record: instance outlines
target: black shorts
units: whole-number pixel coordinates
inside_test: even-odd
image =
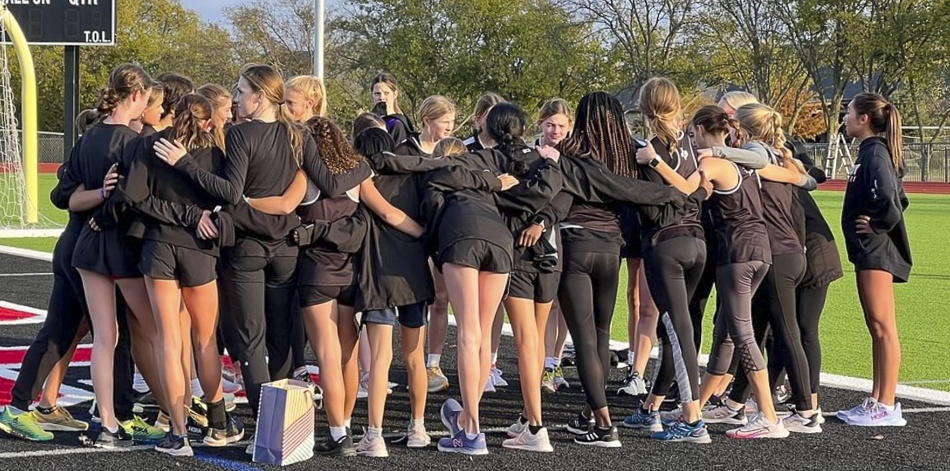
[[[362,313],[361,324],[371,323],[395,326],[397,321],[403,326],[410,328],[421,328],[426,324],[427,316],[427,302],[420,302],[411,305],[395,307],[391,307],[377,310],[368,310]]]
[[[455,242],[440,252],[440,264],[451,263],[484,271],[498,273],[511,273],[512,263],[511,252],[495,244],[480,239],[464,239]]]
[[[510,273],[507,295],[508,298],[512,298],[530,299],[537,303],[547,303],[551,302],[556,298],[560,279],[560,272],[543,273],[539,272],[520,271],[516,270]]]
[[[204,252],[174,245],[164,242],[149,240],[145,240],[142,245],[139,268],[144,276],[160,280],[178,280],[181,287],[198,287],[214,281],[217,277],[216,266],[217,258]]]
[[[355,284],[347,286],[320,286],[304,285],[298,286],[298,293],[301,307],[305,307],[323,304],[333,300],[337,300],[338,304],[350,307],[355,306],[355,302],[357,286]]]

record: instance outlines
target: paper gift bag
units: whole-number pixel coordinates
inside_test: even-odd
[[[283,466],[307,460],[313,457],[314,437],[314,391],[312,386],[300,381],[286,379],[262,384],[253,458],[254,462]]]

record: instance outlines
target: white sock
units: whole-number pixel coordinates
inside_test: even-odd
[[[118,432],[118,425],[115,425],[117,426],[111,428],[109,427],[105,427],[110,433],[115,434]]]
[[[438,367],[440,366],[441,354],[428,354],[427,363],[427,368]]]
[[[744,406],[744,404],[734,401],[729,398],[726,398],[724,402],[725,405],[730,409],[734,411],[738,411],[740,409]]]
[[[420,429],[424,429],[424,418],[421,418],[417,419],[412,419],[410,420],[409,429],[413,430]]]
[[[896,408],[895,407],[894,405],[887,405],[883,403],[879,402],[878,403],[884,410],[888,411],[892,411]]]
[[[344,425],[346,428],[350,428],[351,426],[351,418],[347,418],[349,419],[345,419],[344,424]]]
[[[466,431],[464,431],[464,432],[466,436],[469,440],[473,440],[477,438],[478,437],[478,433],[471,434]]]
[[[369,441],[378,438],[380,438],[382,434],[382,429],[380,428],[368,427],[366,435]]]
[[[491,365],[494,367],[496,365],[498,356],[498,352],[496,351],[497,352],[493,352],[491,356]]]
[[[332,440],[336,441],[346,435],[346,427],[329,427]]]
[[[196,378],[191,379],[191,387],[193,395],[199,397],[204,397],[205,394],[201,386],[200,381]]]
[[[545,368],[552,369],[554,369],[558,367],[558,362],[556,358],[552,357],[546,357],[545,360]]]

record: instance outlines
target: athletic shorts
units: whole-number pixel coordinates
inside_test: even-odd
[[[364,311],[361,318],[361,324],[371,323],[395,326],[397,321],[403,326],[409,328],[421,328],[426,324],[427,312],[427,302],[420,302],[411,305]]]
[[[548,303],[553,301],[557,295],[560,278],[560,272],[543,273],[537,272],[521,271],[515,270],[510,273],[507,294],[508,298],[530,299],[537,303]]]
[[[218,258],[204,252],[159,241],[145,240],[142,246],[139,268],[144,276],[160,280],[178,280],[181,287],[193,287],[202,286],[217,279],[216,264]]]
[[[347,286],[318,286],[306,285],[298,286],[298,293],[301,307],[305,307],[323,304],[333,300],[337,300],[338,304],[350,307],[355,306],[355,300],[357,287],[355,284]]]
[[[450,263],[493,273],[510,273],[512,266],[511,253],[500,246],[483,240],[473,239],[464,239],[455,242],[440,253],[440,264]]]

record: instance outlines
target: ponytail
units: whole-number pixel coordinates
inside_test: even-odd
[[[175,109],[175,118],[173,126],[176,139],[181,142],[188,151],[198,149],[215,147],[217,143],[213,135],[201,128],[201,120],[210,120],[213,112],[213,106],[207,98],[196,94],[187,94],[179,101]]]
[[[901,132],[902,122],[900,114],[894,105],[886,100],[881,94],[864,92],[856,95],[852,100],[850,105],[856,113],[867,116],[870,130],[875,133],[884,135],[895,171],[899,172],[903,164],[903,154],[902,149],[903,145]]]
[[[303,131],[300,126],[288,119],[281,111],[276,112],[277,120],[286,130],[291,148],[294,158],[298,165],[302,165],[303,161],[303,140],[304,138]]]
[[[902,118],[896,107],[892,103],[888,103],[886,108],[887,122],[885,130],[885,138],[891,156],[895,171],[899,172],[903,164],[902,157],[903,159],[902,151],[903,147],[901,130],[902,126]]]
[[[668,79],[661,77],[655,77],[648,80],[639,90],[639,111],[648,118],[652,130],[663,144],[668,148],[671,155],[676,152],[678,145],[680,130],[673,124],[682,114],[679,92],[674,83]]]
[[[121,100],[121,98],[116,90],[111,87],[105,87],[100,90],[98,103],[96,108],[100,116],[108,116],[112,114],[118,106]]]

